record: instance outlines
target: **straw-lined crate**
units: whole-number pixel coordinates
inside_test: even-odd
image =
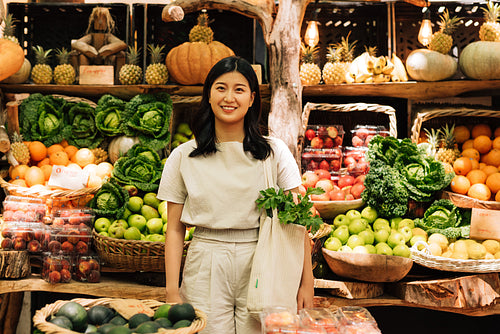
[[[36,311],[33,317],[33,325],[39,330],[47,334],[77,334],[78,332],[60,327],[48,321],[52,315],[56,314],[59,309],[68,302],[75,302],[81,305],[87,310],[94,306],[100,305],[116,309],[118,306],[118,311],[124,318],[128,319],[132,315],[130,310],[135,309],[142,309],[145,314],[153,312],[165,303],[154,300],[127,300],[112,298],[86,299],[82,298],[77,298],[70,300],[59,300]],[[195,308],[195,317],[190,326],[171,330],[161,328],[158,333],[183,334],[192,334],[197,333],[205,328],[207,319],[205,313]]]

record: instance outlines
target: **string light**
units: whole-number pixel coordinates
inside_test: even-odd
[[[425,46],[429,44],[432,34],[432,26],[430,18],[430,12],[427,6],[423,10],[423,17],[422,21],[418,35],[418,40],[421,44]]]

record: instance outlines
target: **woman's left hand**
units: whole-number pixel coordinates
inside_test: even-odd
[[[305,308],[312,308],[313,306],[314,294],[314,284],[308,284],[301,284],[298,291],[297,300],[297,304],[298,310]]]

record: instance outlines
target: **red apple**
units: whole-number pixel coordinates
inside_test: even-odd
[[[332,171],[336,171],[340,170],[341,166],[341,163],[339,159],[335,159],[331,160],[330,164],[330,168]]]
[[[342,136],[338,136],[334,138],[334,146],[342,146],[343,138]]]
[[[353,136],[352,139],[352,145],[356,147],[359,147],[364,146],[365,143],[364,140],[357,136]]]
[[[351,187],[350,192],[353,196],[356,200],[357,199],[361,198],[361,195],[363,191],[365,188],[364,184],[360,183],[356,183],[358,184],[355,184]]]
[[[318,175],[319,179],[331,179],[331,176],[329,171],[327,170],[329,169],[316,169],[314,172]]]
[[[332,190],[333,190],[334,186],[333,182],[329,179],[321,179],[316,183],[315,187],[321,188],[322,189],[327,193]]]
[[[332,138],[333,139],[337,137],[338,133],[338,132],[337,128],[333,126],[329,126],[327,129],[328,136]]]
[[[323,139],[327,137],[328,135],[327,129],[323,126],[319,126],[321,127],[318,127],[317,132],[318,130],[318,136]]]
[[[355,179],[354,184],[355,184],[359,183],[364,184],[364,181],[366,177],[366,174],[364,174],[357,176]]]
[[[356,164],[356,160],[351,156],[349,155],[344,158],[344,165],[347,166],[352,164]]]
[[[319,169],[321,169],[328,170],[330,166],[331,165],[327,162],[329,161],[323,160],[322,160],[319,165]]]
[[[368,129],[364,127],[361,127],[355,130],[355,135],[361,139],[363,140],[369,135],[369,131]]]
[[[342,175],[340,177],[339,176],[338,185],[341,189],[347,186],[351,186],[354,184],[355,178],[351,175]]]
[[[49,273],[48,277],[49,283],[53,284],[58,283],[61,281],[61,276],[60,272],[56,271],[53,271]]]
[[[314,201],[329,201],[330,199],[329,195],[328,193],[324,193],[319,195],[312,194],[311,196],[311,200]]]
[[[306,192],[306,187],[305,189],[304,185],[300,184],[302,185],[299,185],[299,193],[300,195],[305,196]]]
[[[326,137],[324,141],[324,147],[327,148],[332,148],[334,145],[335,144],[332,138],[328,137]]]
[[[349,193],[349,195],[348,193],[345,197],[345,200],[354,200],[355,199],[353,195]]]
[[[329,197],[331,201],[341,201],[345,199],[345,195],[343,191],[339,189],[333,189],[333,190],[329,192]]]
[[[323,148],[324,144],[324,140],[318,137],[314,137],[311,141],[311,147],[316,148],[314,149],[319,149]]]
[[[302,176],[302,184],[306,189],[310,187],[314,187],[318,181],[319,179],[318,175],[313,171],[306,171]]]
[[[307,131],[306,129],[305,135],[306,139],[310,141],[315,137],[316,137],[316,132],[312,129],[308,129]]]
[[[313,160],[311,160],[307,165],[307,169],[311,171],[317,170],[319,167],[319,166],[317,162]]]

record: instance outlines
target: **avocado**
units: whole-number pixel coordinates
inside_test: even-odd
[[[134,331],[136,333],[144,334],[147,333],[156,333],[161,326],[160,324],[154,321],[146,321],[138,326]]]
[[[127,324],[127,320],[123,317],[120,315],[118,314],[112,318],[109,322],[111,324],[117,325],[119,326]]]
[[[184,319],[185,320],[180,320],[173,325],[173,328],[176,329],[185,327],[189,327],[190,326],[192,322]]]
[[[124,326],[114,326],[106,333],[109,334],[129,334],[133,332],[128,328]]]
[[[82,332],[87,328],[88,318],[86,309],[78,303],[73,301],[69,301],[60,308],[55,315],[58,316],[64,316],[68,318],[71,322],[73,326],[73,330],[77,331]]]
[[[150,317],[144,313],[138,313],[136,314],[135,314],[129,319],[128,324],[129,322],[129,327],[130,329],[134,329],[138,327],[141,324],[145,322],[153,320]]]
[[[60,327],[71,330],[73,329],[73,326],[71,320],[65,316],[56,316],[50,320],[48,321]]]
[[[113,328],[118,326],[110,323],[107,324],[104,324],[98,327],[97,329],[97,333],[104,334],[106,334]]]
[[[163,328],[171,328],[173,324],[172,325],[171,321],[166,318],[158,318],[154,321],[157,323]]]
[[[181,320],[189,320],[190,322],[194,320],[196,316],[195,311],[192,305],[188,303],[182,303],[178,304],[172,305],[168,313],[168,318],[171,322],[175,324],[177,322]]]
[[[91,324],[96,325],[101,325],[108,322],[112,319],[115,314],[114,310],[108,307],[101,305],[97,305],[92,307],[87,311],[88,318],[88,322]]]

